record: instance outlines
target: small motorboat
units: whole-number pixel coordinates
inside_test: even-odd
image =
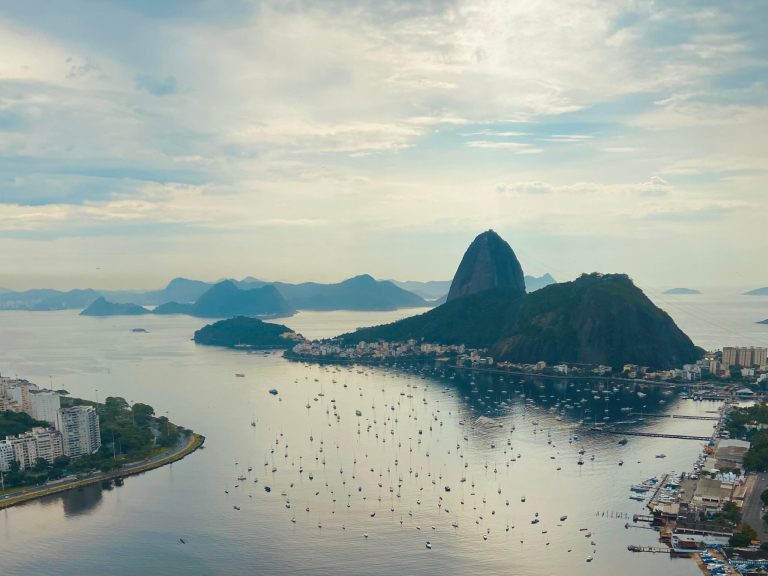
[[[428,549],[432,549],[432,545],[430,541],[427,541],[426,544],[426,548]]]
[[[269,394],[273,395],[277,395],[278,393],[277,389],[274,388],[269,390]]]

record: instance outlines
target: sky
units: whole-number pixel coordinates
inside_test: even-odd
[[[477,234],[492,227],[511,244],[527,273],[567,280],[583,272],[626,272],[642,285],[699,287],[727,284],[747,288],[768,285],[766,266],[768,198],[768,4],[761,1],[433,0],[290,1],[134,0],[0,1],[0,286],[16,289],[35,287],[143,288],[160,286],[176,275],[204,279],[252,276],[267,280],[333,282],[361,273],[404,280],[450,279],[466,247]]]

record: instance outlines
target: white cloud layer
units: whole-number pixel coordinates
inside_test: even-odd
[[[110,245],[117,254],[130,238],[177,238],[164,246],[169,263],[184,244],[199,236],[204,270],[162,270],[208,277],[240,274],[216,255],[230,247],[224,237],[261,243],[272,237],[284,242],[263,265],[284,278],[310,243],[348,253],[306,273],[338,279],[356,273],[449,276],[457,255],[430,270],[421,266],[419,252],[379,253],[392,233],[439,255],[447,245],[459,251],[467,237],[492,225],[517,238],[546,245],[558,237],[590,238],[594,242],[645,237],[647,246],[626,246],[628,259],[648,257],[655,237],[684,246],[711,245],[715,238],[733,246],[760,244],[755,214],[767,211],[765,152],[768,148],[768,88],[763,78],[768,59],[758,23],[768,10],[757,2],[723,6],[694,2],[670,5],[648,2],[456,0],[425,5],[403,2],[255,3],[223,3],[179,4],[161,17],[137,4],[104,4],[99,11],[78,0],[43,5],[30,1],[0,8],[0,246],[44,273],[51,254],[75,271],[89,267]],[[139,252],[118,257],[125,269],[138,270],[145,255]],[[640,272],[654,278],[664,267],[648,265]],[[589,252],[570,259],[590,269]],[[402,258],[401,270],[383,259]],[[364,232],[371,241],[348,243]]]

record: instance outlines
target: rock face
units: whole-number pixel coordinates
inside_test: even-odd
[[[526,292],[524,276],[521,266],[511,246],[492,230],[488,230],[475,238],[465,253],[454,277],[447,298],[447,302],[469,295],[500,288],[508,289],[512,295],[524,296]]]

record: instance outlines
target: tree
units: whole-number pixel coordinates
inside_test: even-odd
[[[48,468],[48,463],[43,457],[38,457],[35,461],[33,468],[33,472],[45,472]]]
[[[146,426],[151,418],[154,416],[154,409],[149,405],[141,403],[137,403],[133,405],[132,410],[134,420],[137,426]]]
[[[729,540],[729,544],[733,547],[745,547],[751,545],[752,541],[757,539],[757,532],[749,524],[743,523],[740,528],[740,531],[734,534]]]

